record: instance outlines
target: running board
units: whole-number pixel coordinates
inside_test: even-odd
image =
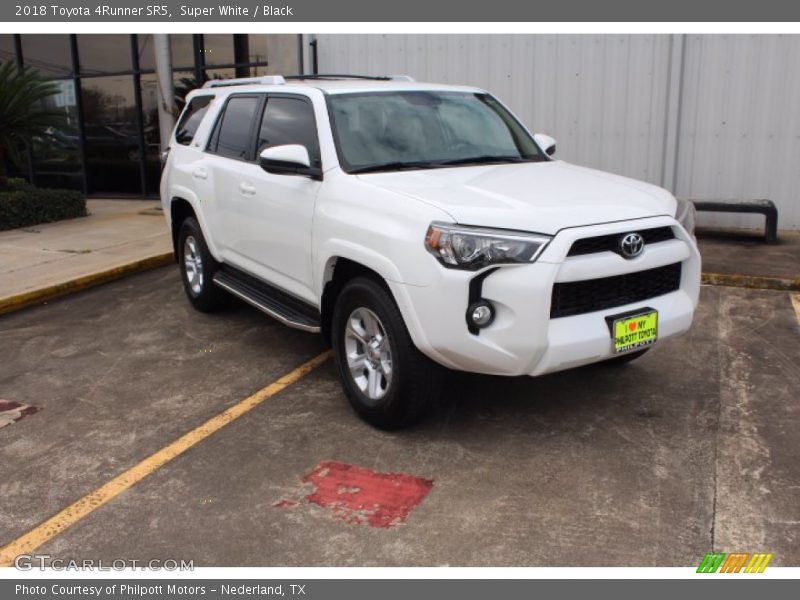
[[[315,307],[273,286],[237,269],[222,265],[213,278],[213,282],[218,286],[286,325],[293,328],[315,333],[320,331],[320,313]]]

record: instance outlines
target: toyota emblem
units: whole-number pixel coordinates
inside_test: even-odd
[[[622,256],[627,259],[631,259],[637,257],[643,252],[645,244],[643,237],[638,233],[628,233],[620,237],[619,244],[619,249]]]

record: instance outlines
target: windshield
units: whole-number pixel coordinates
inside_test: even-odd
[[[411,91],[407,92],[382,92],[330,95],[329,100],[333,131],[342,168],[350,173],[411,168],[437,168],[460,165],[542,161],[547,159],[521,124],[493,97],[484,93]]]

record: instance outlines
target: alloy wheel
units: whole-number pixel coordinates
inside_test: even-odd
[[[375,313],[367,308],[362,307],[354,310],[347,319],[344,337],[344,348],[349,372],[355,384],[370,401],[376,402],[385,396],[389,389],[392,381],[392,356],[390,344],[385,328]]]

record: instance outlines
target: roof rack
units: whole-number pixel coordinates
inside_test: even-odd
[[[292,80],[311,80],[334,79],[350,79],[363,80],[386,81],[402,81],[413,82],[414,80],[410,75],[370,75],[348,74],[340,74],[334,73],[332,74],[324,73],[322,74],[301,74],[285,75],[283,79]]]
[[[294,74],[285,76],[277,75],[272,75],[246,78],[224,79],[209,80],[201,87],[210,88],[225,87],[243,85],[284,85],[287,80],[315,80],[338,79],[347,79],[381,81],[394,81],[415,82],[413,78],[407,75],[376,76],[368,75],[340,74]]]
[[[271,75],[267,76],[246,78],[224,79],[211,80],[207,81],[202,88],[229,87],[227,86],[248,85],[258,84],[267,85],[282,85],[286,83],[284,77],[279,75]]]

